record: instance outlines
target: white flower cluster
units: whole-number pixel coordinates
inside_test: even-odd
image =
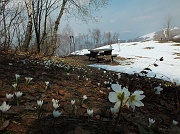
[[[13,94],[10,94],[6,93],[6,98],[9,99],[13,98],[14,96],[15,93],[15,95],[17,98],[21,97],[23,93],[19,91],[18,91]]]
[[[49,69],[48,68],[53,64],[51,61],[51,60],[48,60],[44,61],[45,68]]]

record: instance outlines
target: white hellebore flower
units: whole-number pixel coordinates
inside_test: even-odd
[[[43,100],[37,100],[37,105],[41,107],[43,103]]]
[[[49,81],[45,81],[45,85],[48,86],[49,85]]]
[[[160,92],[164,89],[159,86],[154,88],[155,92],[155,94],[160,94]]]
[[[88,109],[87,110],[87,114],[90,116],[94,115],[93,114],[93,108],[92,110]]]
[[[58,100],[52,99],[52,103],[58,103],[60,101]]]
[[[75,104],[75,100],[71,100],[71,104],[74,105]]]
[[[144,97],[145,99],[145,95],[141,95],[145,92],[141,91],[135,91],[130,97],[127,104],[128,108],[130,105],[134,112],[135,109],[135,105],[137,107],[145,106],[144,105],[141,101]]]
[[[11,106],[7,104],[6,104],[5,100],[2,105],[1,104],[0,109],[3,113],[10,109]]]
[[[174,120],[172,121],[173,125],[177,125],[178,123],[178,121]]]
[[[25,77],[25,79],[27,84],[31,82],[30,81],[34,78],[29,77]]]
[[[19,77],[21,76],[19,74],[15,74],[16,81]]]
[[[15,88],[16,90],[17,84],[17,83],[13,84],[12,83],[13,88]]]
[[[60,116],[61,114],[61,112],[54,110],[53,113],[53,115],[55,118]]]
[[[149,119],[149,126],[147,127],[150,127],[154,122],[155,124],[155,120],[150,118]]]
[[[86,100],[87,98],[87,96],[85,95],[83,95],[83,100]]]
[[[117,111],[120,107],[121,103],[124,104],[125,104],[130,95],[130,93],[127,88],[121,88],[121,85],[117,84],[112,84],[111,87],[115,92],[110,92],[108,97],[110,102],[115,103],[114,107]]]
[[[49,81],[45,81],[45,89],[47,89],[49,84]]]
[[[11,99],[14,95],[15,94],[7,94],[6,92],[6,97],[7,99]]]
[[[53,103],[54,110],[55,109],[56,109],[61,105],[57,103]]]
[[[19,91],[17,92],[15,92],[15,94],[17,98],[21,97],[23,93]]]

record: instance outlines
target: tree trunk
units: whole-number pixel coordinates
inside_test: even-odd
[[[5,52],[7,49],[7,31],[6,22],[5,9],[5,2],[2,6],[2,18],[4,31],[4,35],[2,36],[6,37],[4,39],[3,45],[4,43],[3,48]]]
[[[32,19],[29,15],[28,20],[27,29],[25,37],[24,46],[23,44],[24,48],[23,48],[26,53],[29,49],[29,46],[32,35],[32,28],[33,22],[32,24]]]
[[[42,9],[42,0],[38,0],[36,1],[37,3],[35,6],[35,2],[34,0],[32,5],[33,9],[33,21],[34,27],[36,38],[37,52],[38,53],[42,52],[41,51],[41,38],[40,40],[41,36],[40,30],[41,24],[41,19],[42,15],[41,17]]]
[[[24,42],[23,46],[23,50],[26,52],[29,50],[29,46],[32,35],[32,28],[33,24],[32,19],[32,7],[33,9],[32,5],[33,7],[32,3],[33,5],[32,0],[29,1],[29,2],[25,0],[24,1],[26,5],[28,16],[28,21],[26,33]]]
[[[52,46],[53,47],[52,50],[55,51],[54,49],[56,48],[57,37],[58,29],[62,15],[63,15],[63,12],[65,8],[65,6],[68,0],[63,0],[62,6],[57,19],[55,23],[53,35]],[[54,54],[54,52],[51,53]]]

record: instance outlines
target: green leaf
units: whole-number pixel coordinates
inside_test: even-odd
[[[156,127],[151,127],[150,132],[148,133],[153,134],[164,134]]]

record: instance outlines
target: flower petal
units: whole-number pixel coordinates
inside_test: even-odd
[[[138,107],[144,106],[144,105],[141,101],[137,100],[133,101],[134,105]]]
[[[135,109],[135,107],[134,103],[129,103],[131,108],[133,109],[133,113]]]
[[[124,91],[124,98],[128,98],[130,95],[130,93],[127,88],[123,88],[122,91],[123,93]]]
[[[117,93],[121,91],[121,85],[117,84],[112,84],[111,87],[113,90],[114,91]]]
[[[133,94],[138,95],[143,94],[145,92],[143,91],[137,90],[136,92],[135,90]]]
[[[117,95],[118,94],[114,92],[110,92],[108,97],[110,102],[114,102],[113,103],[118,101]]]
[[[119,100],[118,102],[116,102],[115,106],[114,104],[114,109],[118,111],[120,107],[121,103]]]
[[[145,95],[137,95],[136,98],[136,100],[141,100],[145,98]]]
[[[140,95],[143,94],[143,91],[136,91],[131,95],[135,95],[137,97],[134,99],[139,100],[143,100],[141,99],[145,98],[145,95]]]

